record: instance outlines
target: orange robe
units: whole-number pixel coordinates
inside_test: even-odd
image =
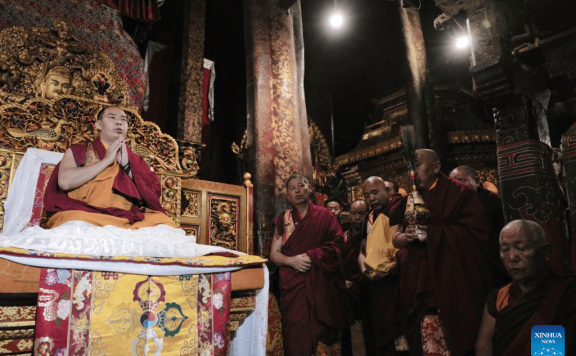
[[[125,210],[131,210],[133,203],[125,198],[123,195],[115,194],[112,189],[115,178],[119,172],[120,168],[119,162],[115,161],[114,164],[106,168],[93,179],[81,186],[67,193],[68,197],[77,200],[82,201],[92,206],[102,208],[117,208]],[[57,227],[69,221],[78,220],[84,221],[96,226],[103,226],[110,225],[123,228],[132,229],[136,229],[144,227],[151,227],[163,224],[173,227],[177,227],[172,220],[162,212],[153,210],[148,208],[144,208],[144,220],[134,222],[132,225],[128,219],[121,217],[93,212],[78,210],[59,211],[52,216],[47,224],[49,228]],[[98,155],[89,149],[87,162],[96,163]]]

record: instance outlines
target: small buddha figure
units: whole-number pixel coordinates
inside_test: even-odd
[[[67,68],[63,66],[57,65],[48,68],[45,75],[44,80],[40,84],[40,96],[49,99],[55,99],[59,96],[63,94],[68,94],[73,90],[72,81],[72,72]]]

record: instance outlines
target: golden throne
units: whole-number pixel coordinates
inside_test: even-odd
[[[53,28],[35,28],[13,27],[0,31],[0,43],[4,46],[0,55],[0,229],[4,228],[4,205],[15,173],[27,149],[34,148],[55,152],[63,152],[72,144],[94,139],[96,114],[103,106],[116,105],[124,109],[129,119],[129,132],[126,139],[132,150],[146,160],[151,169],[160,177],[162,188],[161,201],[170,218],[189,234],[196,236],[198,243],[224,247],[250,254],[253,250],[252,235],[252,186],[247,173],[244,186],[239,186],[196,180],[198,165],[194,145],[184,142],[177,143],[173,138],[161,132],[157,125],[143,120],[136,109],[129,107],[127,86],[117,73],[112,62],[103,52],[93,51],[85,44],[69,35],[69,25],[63,21],[57,21]],[[32,303],[39,290],[40,269],[0,259],[0,353],[30,354],[33,347],[47,347],[48,344],[32,345],[36,307]],[[232,294],[229,301],[230,315],[227,325],[227,331],[235,331],[256,305],[256,291],[265,285],[263,268],[254,265],[264,261],[254,256],[247,267],[231,273]],[[45,224],[45,215],[42,209],[42,195],[53,166],[43,163],[37,183],[29,226]],[[188,351],[202,349],[200,344]]]

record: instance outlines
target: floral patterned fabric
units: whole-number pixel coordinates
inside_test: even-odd
[[[146,276],[129,274],[43,268],[41,276],[34,348],[34,354],[55,356],[105,354],[110,356],[143,355],[225,355],[228,341],[226,327],[230,314],[231,282],[230,273],[171,276]]]
[[[440,320],[437,315],[425,315],[421,323],[421,327],[423,351],[423,356],[451,356],[451,353],[447,346],[445,335]]]

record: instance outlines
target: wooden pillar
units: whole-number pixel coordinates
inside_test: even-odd
[[[177,139],[188,141],[201,144],[202,122],[202,101],[204,44],[205,32],[205,0],[185,0],[183,4],[184,18],[182,42],[182,63],[181,70],[178,118],[178,126]]]
[[[500,189],[505,217],[507,222],[518,219],[533,220],[542,226],[553,249],[549,265],[556,273],[564,273],[570,264],[565,215],[566,206],[563,194],[552,164],[552,151],[549,145],[541,141],[547,137],[547,124],[545,115],[538,115],[538,105],[534,105],[527,93],[522,93],[522,86],[518,84],[524,77],[515,77],[516,70],[511,55],[510,35],[505,14],[496,8],[492,0],[466,2],[468,18],[467,25],[471,41],[471,73],[477,85],[477,91],[480,98],[493,107],[497,140],[498,170]],[[520,93],[512,88],[520,88]]]
[[[311,168],[310,149],[303,89],[303,45],[301,27],[300,2],[298,1],[288,10],[280,10],[279,0],[244,0],[245,24],[245,37],[247,61],[247,88],[248,132],[247,141],[249,166],[253,176],[255,199],[255,225],[256,253],[268,257],[273,233],[272,218],[290,206],[285,195],[284,183],[291,174],[299,173],[307,177],[311,181]]]
[[[424,91],[427,79],[427,60],[424,40],[419,13],[419,10],[415,8],[404,8],[401,1],[399,1],[402,30],[406,52],[406,56],[408,67],[406,78],[406,95],[409,121],[414,127],[416,135],[416,148],[430,148],[430,144],[428,136],[428,126],[426,114],[424,95]]]

